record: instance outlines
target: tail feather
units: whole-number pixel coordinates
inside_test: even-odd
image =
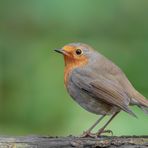
[[[125,111],[128,113],[133,116],[133,117],[138,118],[134,112],[132,112],[129,108],[128,111]]]
[[[148,100],[142,95],[138,92],[136,92],[132,100],[134,105],[136,105],[140,108],[147,114],[148,114]]]
[[[145,114],[148,114],[148,108],[143,106],[139,106],[139,108],[141,108]]]
[[[136,92],[135,96],[134,94],[134,100],[135,98],[136,102],[140,103],[138,104],[141,105],[145,107],[148,107],[148,100],[142,95],[138,92]]]

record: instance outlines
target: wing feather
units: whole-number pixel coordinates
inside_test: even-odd
[[[75,85],[93,97],[97,99],[99,99],[105,103],[116,106],[135,117],[137,116],[130,110],[128,106],[130,101],[130,99],[126,93],[116,79],[109,74],[104,75],[100,74],[93,73],[91,70],[81,69],[82,70],[76,69],[78,70],[74,70],[72,76],[73,83],[75,83]]]

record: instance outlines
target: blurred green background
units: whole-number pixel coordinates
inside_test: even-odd
[[[71,99],[67,93],[63,83],[63,70],[64,66],[63,57],[53,51],[53,49],[62,47],[64,45],[71,42],[83,42],[89,44],[121,67],[135,87],[144,95],[148,98],[148,0],[105,0],[43,0],[1,0],[0,3],[0,134],[17,135],[45,134],[50,135],[79,135],[98,119],[98,116],[90,113],[81,108]],[[135,135],[148,134],[148,116],[143,113],[140,109],[133,107],[133,111],[138,115],[138,120],[123,112],[114,119],[107,129],[113,130],[115,135]],[[106,118],[95,130],[103,125],[109,117]]]

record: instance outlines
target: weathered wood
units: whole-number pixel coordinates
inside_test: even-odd
[[[68,148],[77,147],[79,148],[83,147],[87,148],[91,147],[95,148],[94,147],[100,148],[98,147],[104,147],[117,148],[115,147],[122,148],[148,148],[148,136],[126,136],[118,137],[112,136],[114,137],[105,136],[97,138],[82,138],[70,136],[68,137],[40,137],[36,136],[20,137],[7,137],[1,136],[0,139],[0,148],[53,148],[51,147],[58,148]]]

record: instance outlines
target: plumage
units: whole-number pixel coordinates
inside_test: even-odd
[[[122,110],[126,112],[135,117],[137,116],[133,113],[129,107],[131,105],[136,105],[142,109],[146,113],[148,113],[148,100],[146,100],[144,96],[139,93],[132,85],[126,76],[118,66],[117,66],[111,61],[96,51],[91,47],[85,44],[79,43],[72,43],[63,47],[60,51],[64,56],[65,64],[64,79],[65,85],[71,97],[81,106],[87,110],[93,113],[100,115],[108,115],[113,114],[112,118],[108,122],[109,123],[116,114]]]
[[[144,107],[148,107],[148,101],[140,93],[136,91],[125,75],[119,67],[118,67],[112,62],[99,53],[95,51],[94,52],[91,47],[89,58],[87,54],[86,57],[88,58],[88,62],[86,59],[84,63],[82,63],[83,59],[79,60],[82,62],[81,64],[78,63],[80,62],[75,59],[70,57],[64,56],[66,65],[65,68],[66,77],[65,78],[68,82],[69,84],[71,80],[73,84],[74,83],[75,87],[77,87],[86,93],[97,101],[100,101],[110,105],[114,108],[115,105],[119,110],[123,110],[128,113],[134,116],[137,116],[130,110],[129,105],[135,105]],[[69,93],[71,88],[72,90],[74,85],[70,85],[70,87],[66,84]],[[69,46],[74,48],[69,48],[74,50],[76,46],[70,45]],[[75,95],[71,94],[70,94],[74,99]],[[67,60],[66,57],[70,59]],[[68,46],[65,48],[68,49]],[[106,112],[106,114],[110,114],[108,113]],[[87,45],[84,46],[87,47]],[[70,65],[73,64],[73,66]],[[70,67],[72,68],[67,68]]]
[[[134,116],[136,116],[129,108],[128,106],[130,102],[130,99],[126,93],[118,83],[119,82],[113,79],[110,79],[110,76],[98,74],[95,74],[91,72],[93,70],[86,70],[88,69],[86,65],[86,69],[84,66],[83,70],[78,69],[78,68],[74,70],[73,71],[69,77],[70,77],[69,81],[70,81],[80,89],[86,94],[90,96],[92,98],[90,99],[95,98],[96,102],[102,102],[110,106],[108,110],[107,109],[106,114],[113,113],[112,111],[114,110],[114,112],[118,111],[121,109],[125,111]],[[68,87],[68,89],[73,89],[72,87]],[[94,78],[91,77],[92,73],[94,76]],[[84,74],[87,73],[87,76]],[[97,113],[100,114],[102,113]],[[82,72],[79,72],[80,71]],[[71,95],[72,97],[72,94]]]
[[[83,58],[78,60],[74,60],[74,59],[70,57],[64,56],[65,62],[64,78],[64,83],[66,87],[67,85],[68,82],[67,82],[69,75],[69,74],[75,67],[79,67],[83,65],[87,65],[85,64],[89,61],[84,57]]]

